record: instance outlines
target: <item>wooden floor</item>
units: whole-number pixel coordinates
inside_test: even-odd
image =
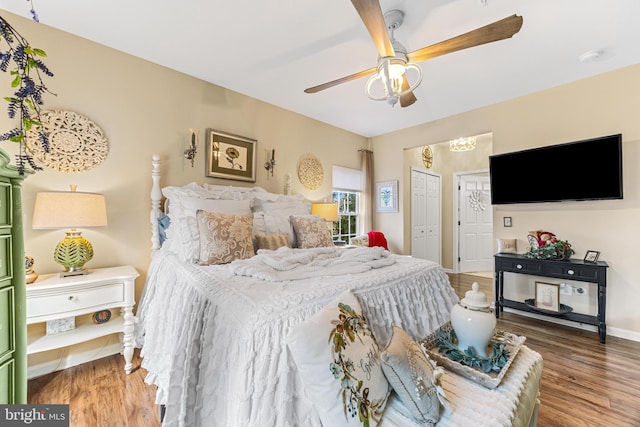
[[[541,402],[538,427],[627,427],[640,426],[640,343],[609,336],[606,344],[600,344],[597,333],[586,331],[529,318],[512,313],[504,313],[497,327],[527,337],[526,345],[542,354],[544,363],[541,391]],[[137,367],[130,375],[124,375],[124,362],[121,356],[115,355],[96,361],[43,376],[29,381],[28,403],[57,404],[70,404],[71,427],[160,427],[154,402],[154,387],[144,384],[145,370]],[[460,296],[470,289],[472,281],[478,281],[483,292],[493,299],[492,279],[466,275],[451,276],[452,285]],[[137,350],[134,356],[134,367],[141,366]]]

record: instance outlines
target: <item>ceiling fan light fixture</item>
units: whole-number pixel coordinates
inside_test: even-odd
[[[398,57],[385,57],[379,59],[378,72],[369,78],[366,85],[366,92],[368,97],[373,100],[380,101],[386,101],[392,106],[396,104],[400,97],[414,91],[420,84],[422,80],[422,68],[417,64],[411,63],[407,63],[405,59]],[[402,85],[404,77],[408,79],[407,75],[410,70],[416,73],[417,77],[413,84],[404,90]],[[382,86],[382,91],[378,90],[376,91],[374,86]],[[380,85],[374,85],[379,81]]]
[[[472,150],[476,148],[476,137],[467,137],[465,138],[459,138],[449,141],[449,150],[453,152],[459,152],[468,151]]]

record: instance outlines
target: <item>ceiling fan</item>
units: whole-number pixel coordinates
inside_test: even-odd
[[[368,30],[379,53],[378,66],[306,89],[304,93],[316,93],[334,86],[367,76],[371,76],[367,83],[367,93],[372,100],[387,100],[393,107],[399,100],[401,107],[408,107],[417,101],[413,91],[421,82],[422,72],[417,63],[433,58],[468,48],[509,38],[520,30],[523,20],[521,16],[514,15],[441,42],[407,53],[405,48],[393,38],[393,31],[401,25],[404,15],[401,11],[393,10],[383,15],[379,0],[351,0],[360,17]],[[373,95],[371,91],[373,85],[378,82],[382,84],[383,96]],[[407,70],[413,70],[419,74],[415,82],[410,85],[407,76]]]

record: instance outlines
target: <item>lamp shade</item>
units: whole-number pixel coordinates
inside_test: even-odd
[[[39,192],[36,196],[32,221],[32,229],[41,229],[80,228],[105,227],[108,225],[106,211],[105,198],[103,194],[82,192],[68,191],[70,192]]]
[[[322,202],[318,202],[316,203],[312,203],[311,208],[311,214],[319,216],[327,221],[333,222],[338,220],[338,203]]]

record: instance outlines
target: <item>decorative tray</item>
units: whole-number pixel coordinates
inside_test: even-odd
[[[559,316],[573,311],[573,308],[564,304],[560,304],[558,311],[544,309],[536,306],[535,299],[525,299],[525,304],[531,308],[537,311],[548,315],[552,315]]]
[[[436,344],[441,330],[448,332],[452,330],[451,322],[447,322],[423,340],[421,342],[422,347],[426,352],[437,364],[458,374],[475,381],[480,384],[488,388],[493,389],[497,387],[500,383],[525,341],[526,337],[513,334],[505,331],[497,330],[492,338],[492,341],[505,342],[510,355],[506,363],[499,372],[485,372],[479,368],[463,365],[461,363],[451,360],[440,352]]]

